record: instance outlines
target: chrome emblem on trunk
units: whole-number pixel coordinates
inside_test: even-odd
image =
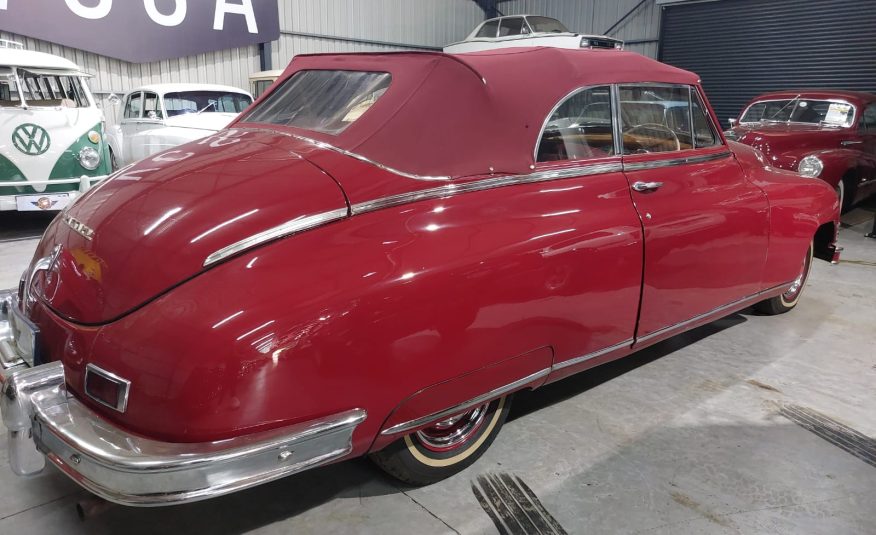
[[[63,218],[64,223],[68,225],[72,229],[76,232],[81,235],[87,240],[92,240],[95,233],[94,230],[83,223],[72,217],[66,214]]]

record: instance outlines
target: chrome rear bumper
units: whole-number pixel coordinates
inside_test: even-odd
[[[367,416],[364,410],[354,409],[279,429],[207,443],[171,443],[152,440],[129,433],[103,418],[67,392],[63,363],[54,362],[29,368],[24,364],[0,370],[0,409],[3,421],[9,432],[9,460],[13,471],[20,476],[36,475],[44,469],[47,459],[77,483],[100,497],[119,504],[135,506],[159,506],[206,499],[250,487],[343,458],[352,451],[352,433]],[[0,340],[10,332],[6,314],[0,314]]]

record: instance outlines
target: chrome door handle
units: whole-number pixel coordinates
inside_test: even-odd
[[[863,141],[857,140],[845,140],[840,142],[842,146],[847,146],[861,144],[863,143]]]
[[[643,182],[635,182],[632,186],[633,190],[640,192],[655,191],[663,186],[663,182]]]

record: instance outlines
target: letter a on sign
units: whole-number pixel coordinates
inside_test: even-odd
[[[254,11],[253,9],[252,0],[240,0],[241,4],[229,4],[227,0],[216,0],[216,5],[214,21],[214,30],[224,30],[224,22],[226,14],[236,14],[245,16],[247,25],[248,32],[254,34],[258,33],[258,28]]]
[[[88,19],[102,19],[108,15],[112,8],[113,0],[100,0],[97,5],[93,7],[89,7],[82,5],[81,0],[65,0],[67,5],[71,11],[80,17]]]

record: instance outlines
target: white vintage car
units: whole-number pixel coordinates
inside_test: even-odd
[[[104,116],[96,104],[86,82],[88,76],[74,63],[62,57],[24,49],[20,43],[0,39],[0,211],[61,211],[79,195],[110,173],[108,152],[104,137]]]
[[[535,47],[539,46],[574,49],[581,48],[596,48],[623,49],[623,41],[607,36],[582,34],[571,32],[559,21],[549,17],[533,15],[515,15],[495,18],[484,21],[463,41],[451,44],[444,48],[445,53],[456,54],[512,47]]]
[[[134,162],[170,148],[205,137],[223,129],[254,101],[251,94],[243,90],[228,86],[204,84],[169,84],[146,85],[129,92],[121,101],[123,105],[117,125],[110,130],[108,137],[112,162],[114,168]]]

